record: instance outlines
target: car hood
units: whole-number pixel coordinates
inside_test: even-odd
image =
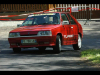
[[[51,30],[60,26],[61,25],[33,25],[29,26],[23,26],[15,29],[9,32],[19,32],[32,31],[36,31],[36,32],[40,31]]]

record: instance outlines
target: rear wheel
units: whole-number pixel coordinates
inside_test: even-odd
[[[21,52],[21,48],[13,48],[13,52],[16,53],[17,53]]]
[[[61,51],[61,40],[59,35],[57,35],[56,42],[56,46],[53,47],[53,51],[56,53],[60,53]]]
[[[81,45],[82,39],[81,41],[81,37],[78,33],[78,43],[77,44],[73,44],[74,51],[75,50],[80,50],[81,49]]]

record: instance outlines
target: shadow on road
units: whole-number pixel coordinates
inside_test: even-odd
[[[5,50],[1,51],[0,56],[2,58],[15,58],[16,55],[19,59],[21,57],[19,56],[32,57],[42,57],[40,56],[45,57],[80,57],[80,51],[68,50],[63,50],[59,53],[54,53],[54,51],[52,50],[45,50],[44,52],[40,52],[40,51],[33,49],[35,50],[30,49],[32,50],[25,49],[27,50],[23,50],[19,53],[14,53],[11,49],[9,50]]]
[[[86,61],[82,61],[78,58],[80,57],[80,53],[79,52],[81,51],[66,50],[65,52],[65,50],[58,54],[54,54],[51,50],[46,51],[42,53],[37,52],[39,51],[27,50],[23,51],[20,53],[13,53],[12,51],[7,54],[5,54],[6,50],[4,50],[2,55],[1,53],[0,56],[0,57],[2,60],[0,63],[1,63],[0,66],[0,70],[19,70],[19,71],[23,70],[42,71],[100,71],[100,69],[93,67],[89,66],[85,63],[84,62]],[[5,64],[5,62],[6,62],[8,63]],[[4,62],[3,64],[2,61]],[[10,51],[9,49],[8,51]]]

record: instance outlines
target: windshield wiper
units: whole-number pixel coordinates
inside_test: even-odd
[[[37,24],[40,25],[51,24],[55,24],[56,25],[58,23],[40,23],[42,24]]]
[[[37,24],[40,25],[43,24],[41,25],[49,24],[51,23],[40,23],[41,24]]]
[[[21,26],[27,26],[38,25],[36,24],[25,24],[23,25]]]
[[[36,24],[28,24],[29,26],[34,25],[38,25]]]

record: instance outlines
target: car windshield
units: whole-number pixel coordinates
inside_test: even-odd
[[[53,24],[60,24],[60,18],[59,13],[45,13],[41,14],[37,14],[29,15],[26,19],[22,24],[22,26],[36,25],[40,25]]]

